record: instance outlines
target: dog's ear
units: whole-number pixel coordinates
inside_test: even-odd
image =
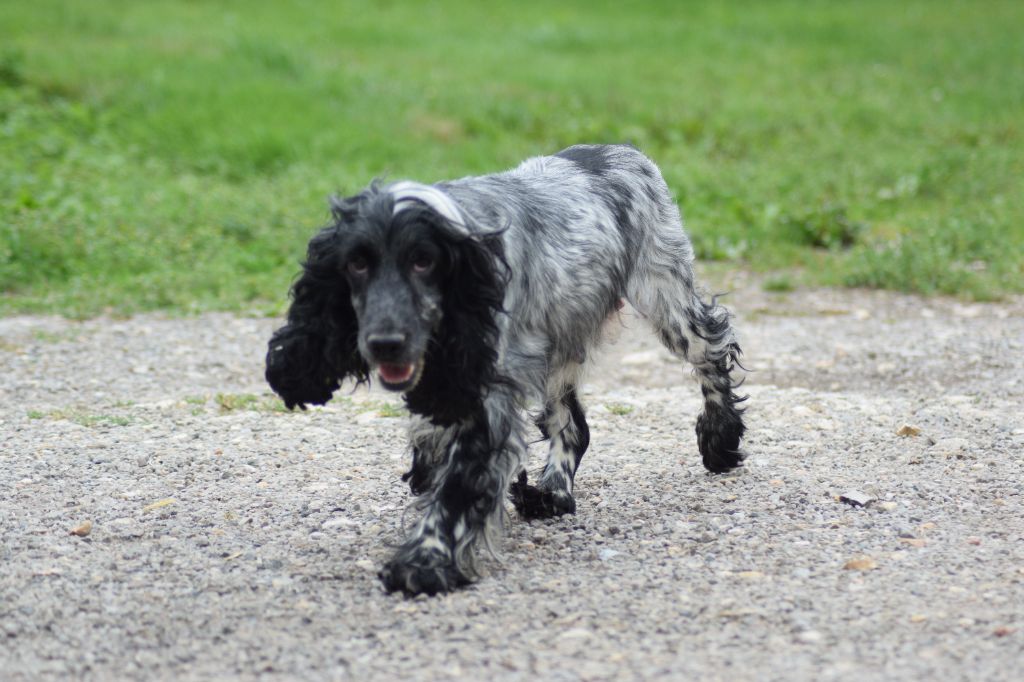
[[[368,368],[357,349],[358,321],[351,302],[349,286],[340,269],[338,249],[338,227],[333,226],[324,229],[310,241],[303,271],[291,290],[292,302],[287,315],[287,324],[275,332],[270,340],[266,361],[266,379],[276,393],[280,394],[289,410],[298,405],[304,409],[307,404],[326,404],[346,376],[353,376],[359,383],[367,380]]]
[[[435,423],[444,424],[456,422],[480,411],[487,391],[502,379],[497,369],[499,328],[498,315],[503,311],[503,300],[508,278],[508,268],[504,258],[500,231],[480,227],[450,199],[443,202],[431,193],[420,203],[418,219],[429,221],[437,228],[438,242],[445,251],[447,263],[441,303],[442,313],[440,324],[427,356],[423,376],[415,389],[406,396],[411,411],[429,416]]]
[[[502,311],[507,279],[505,262],[502,256],[500,237],[492,234],[458,239],[452,242],[449,251],[452,263],[449,270],[450,284],[446,287],[442,302],[442,317],[439,349],[440,366],[448,369],[450,399],[459,395],[472,402],[472,408],[476,408],[487,389],[500,379],[497,369],[499,329],[498,316]]]

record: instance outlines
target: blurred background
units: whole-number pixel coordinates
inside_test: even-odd
[[[773,291],[808,285],[869,286],[986,299],[1024,290],[1024,3],[1017,1],[688,2],[678,1],[477,2],[126,0],[4,2],[0,10],[0,314],[51,312],[76,316],[149,310],[279,312],[310,235],[327,220],[326,197],[355,192],[376,176],[431,181],[509,168],[528,156],[551,153],[576,142],[633,142],[659,163],[682,208],[704,267],[753,270]]]

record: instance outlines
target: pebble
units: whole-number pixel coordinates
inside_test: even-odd
[[[825,638],[819,631],[813,630],[806,630],[797,633],[796,638],[798,642],[806,644],[816,644],[821,642]]]
[[[876,498],[868,494],[858,490],[850,490],[840,495],[839,500],[855,507],[864,507],[873,502]]]
[[[954,454],[966,451],[970,449],[970,443],[967,439],[956,437],[950,438],[943,438],[936,441],[932,448],[936,452],[940,454]]]

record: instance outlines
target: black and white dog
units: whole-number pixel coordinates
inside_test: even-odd
[[[696,293],[692,268],[693,253],[678,210],[656,165],[632,146],[579,146],[549,156],[529,159],[512,171],[428,185],[405,181],[372,185],[357,196],[332,201],[333,222],[310,240],[303,273],[294,284],[286,324],[270,339],[265,376],[289,408],[327,402],[346,376],[365,383],[374,373],[385,388],[402,393],[414,418],[411,429],[412,465],[406,476],[423,516],[379,576],[388,590],[433,594],[451,590],[476,576],[474,548],[483,541],[488,547],[502,520],[507,490],[521,516],[536,518],[575,512],[572,481],[589,442],[589,432],[577,390],[584,364],[600,339],[603,324],[625,299],[648,320],[671,353],[693,365],[705,402],[696,424],[698,446],[707,470],[725,472],[741,464],[740,440],[745,430],[732,376],[740,351],[726,309]],[[548,460],[535,486],[526,483],[526,410],[537,409],[535,421],[550,444]]]

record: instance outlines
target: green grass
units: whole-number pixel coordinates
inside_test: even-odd
[[[285,406],[276,396],[266,395],[258,395],[245,393],[239,394],[230,394],[218,393],[213,397],[213,401],[221,413],[225,413],[237,411],[254,411],[274,413],[287,412]],[[205,404],[205,398],[189,396],[184,399],[187,404],[192,405],[195,411],[201,411],[201,407]]]
[[[61,421],[69,421],[78,425],[90,428],[116,426],[127,426],[133,423],[132,418],[124,415],[102,414],[93,413],[83,408],[56,409],[46,412],[32,410],[27,413],[28,418],[35,420],[46,419]]]
[[[626,416],[632,413],[634,409],[632,406],[619,403],[609,403],[605,405],[610,414],[618,416]]]
[[[582,141],[632,141],[657,160],[683,207],[699,257],[766,271],[801,268],[803,282],[892,288],[986,298],[1024,290],[1024,40],[1024,2],[1002,2],[598,2],[436,3],[99,0],[88,2],[33,1],[0,3],[0,315],[26,311],[82,315],[155,309],[279,311],[309,235],[326,220],[326,196],[355,191],[376,175],[431,180],[510,167],[520,159]]]

